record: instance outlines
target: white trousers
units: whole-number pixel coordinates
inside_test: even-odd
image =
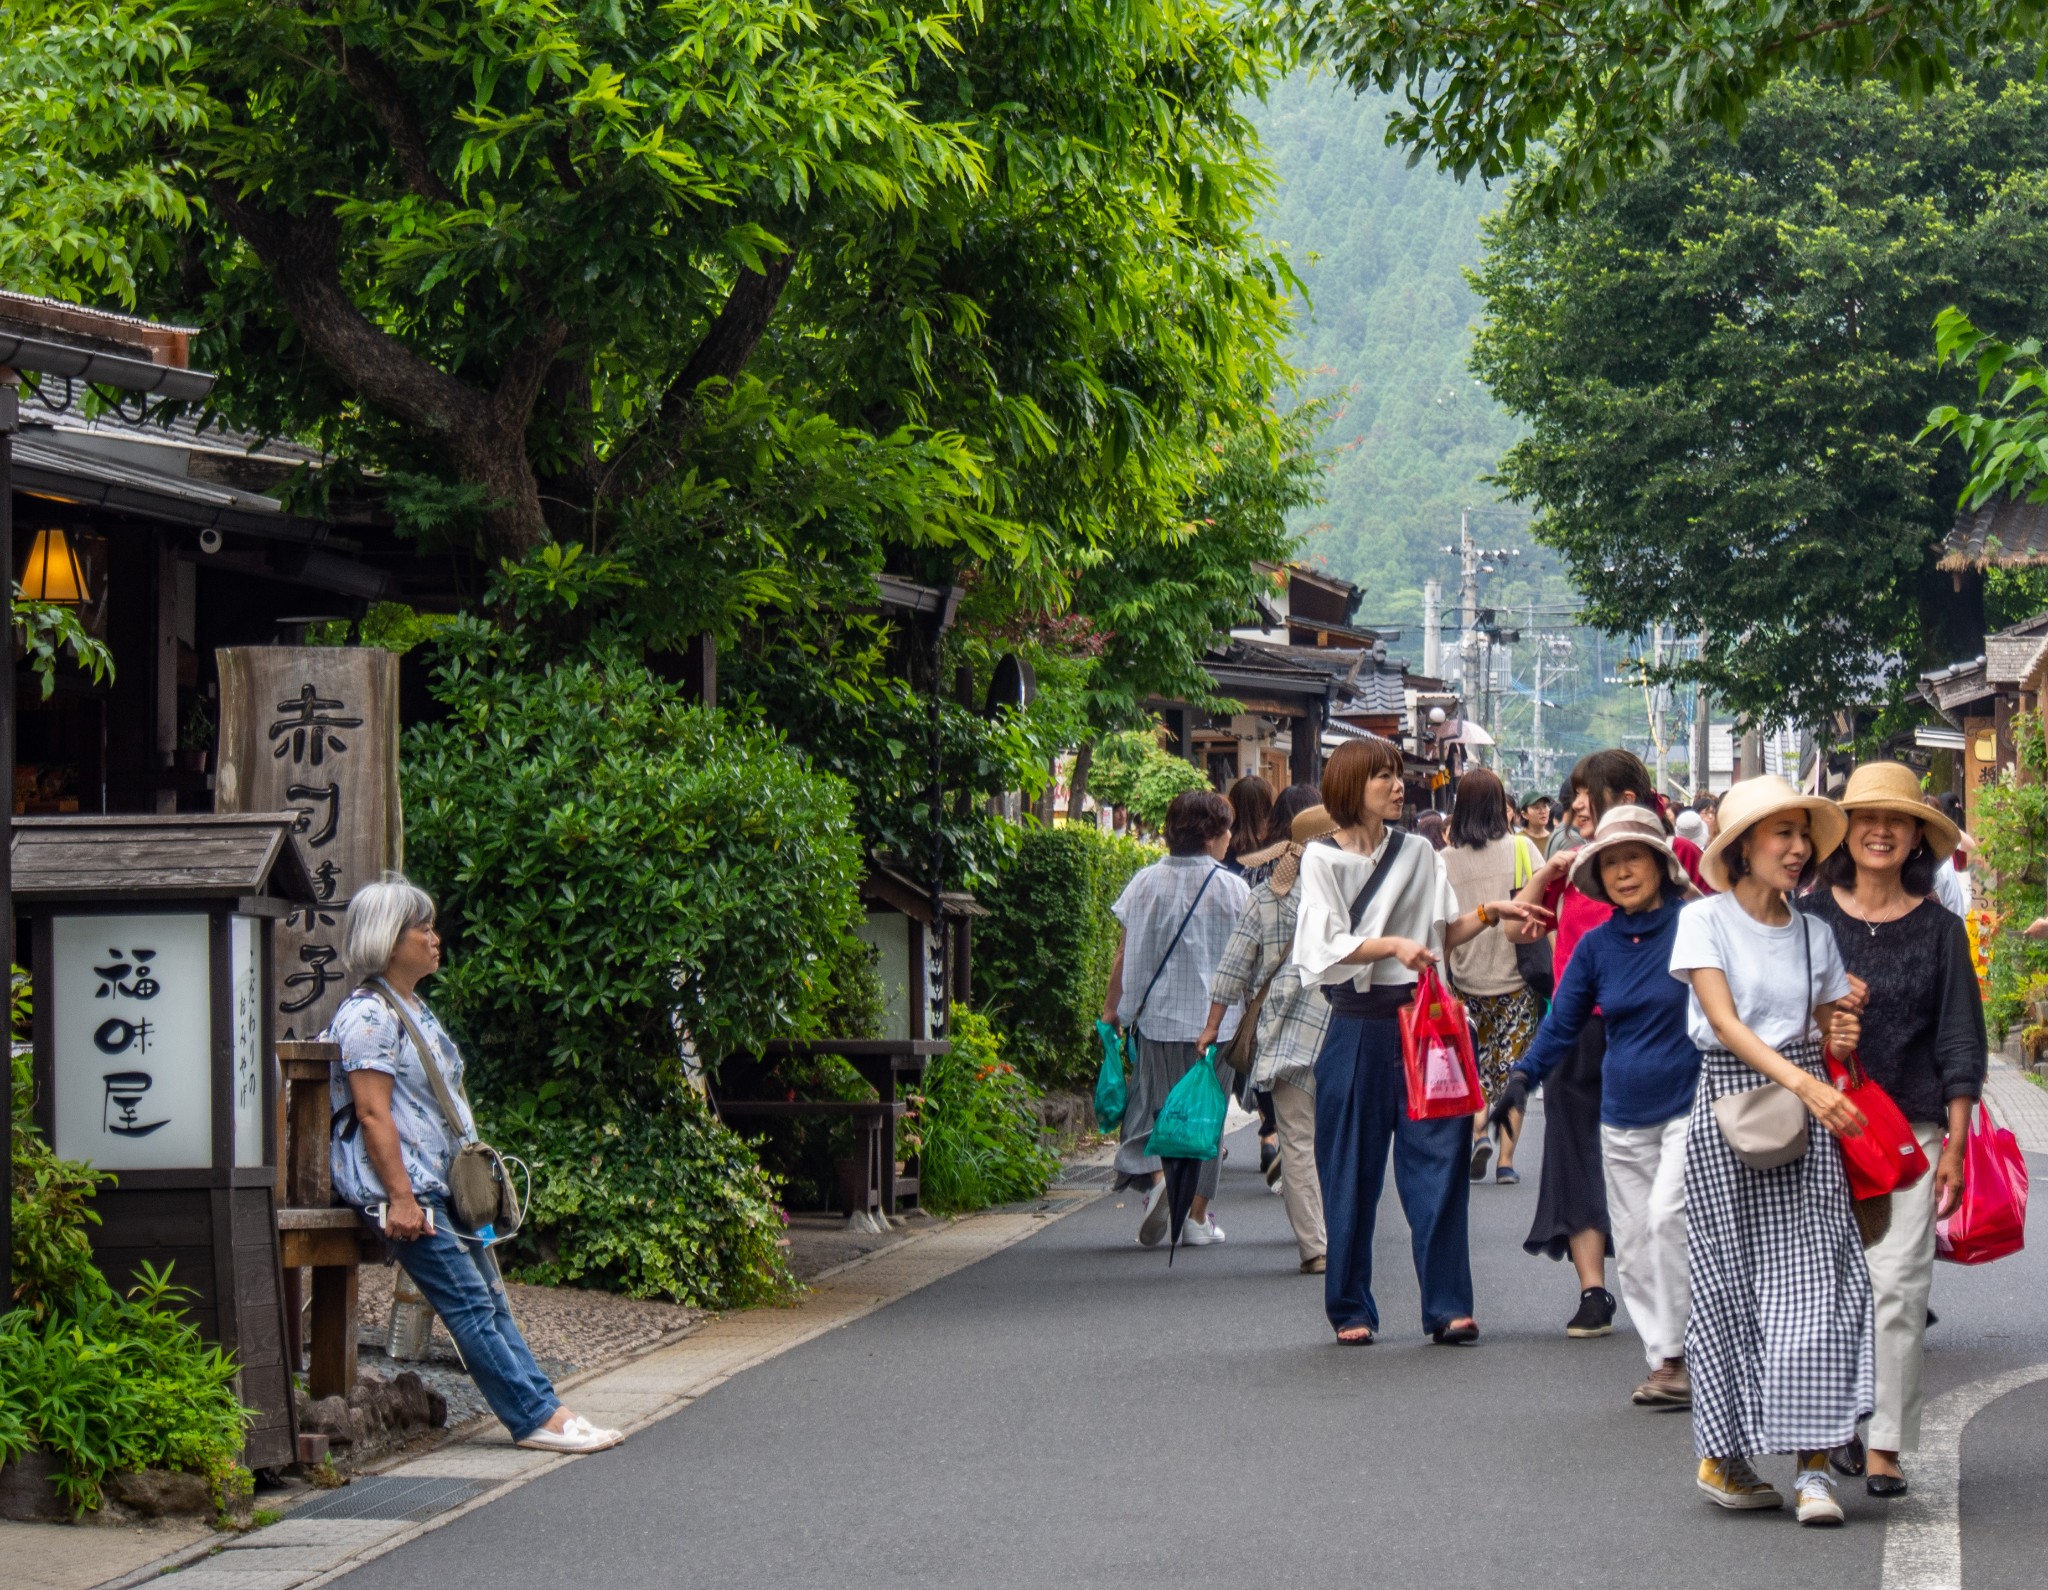
[[[1325,1257],[1327,1244],[1319,1175],[1314,1155],[1315,1095],[1290,1083],[1276,1080],[1271,1087],[1281,1160],[1284,1204],[1302,1261]]]
[[[1653,1370],[1666,1359],[1682,1357],[1691,1297],[1685,1211],[1685,1145],[1689,1116],[1681,1115],[1661,1124],[1638,1128],[1601,1127],[1601,1134],[1610,1225],[1622,1298]]]
[[[1876,1390],[1874,1414],[1868,1426],[1867,1445],[1875,1449],[1908,1453],[1917,1450],[1923,1406],[1922,1381],[1926,1326],[1935,1251],[1935,1180],[1931,1170],[1911,1187],[1893,1193],[1891,1227],[1882,1241],[1864,1252],[1873,1287],[1875,1311]],[[1912,1127],[1931,1165],[1938,1161],[1945,1133],[1942,1125],[1915,1122]]]

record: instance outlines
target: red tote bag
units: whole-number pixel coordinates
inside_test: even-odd
[[[1420,1120],[1470,1116],[1485,1107],[1469,1023],[1463,1005],[1452,997],[1433,967],[1424,969],[1418,981],[1414,1001],[1400,1010],[1398,1018],[1406,1076],[1409,1119]]]
[[[1857,1052],[1851,1051],[1846,1068],[1831,1057],[1824,1057],[1834,1085],[1865,1114],[1866,1126],[1860,1137],[1837,1139],[1854,1197],[1861,1201],[1912,1186],[1931,1168],[1912,1128],[1889,1095],[1865,1072]]]
[[[1963,1196],[1954,1214],[1936,1224],[1936,1258],[1960,1264],[1982,1264],[2019,1252],[2024,1244],[2024,1226],[2029,1180],[2027,1166],[2011,1131],[1996,1125],[1984,1101],[1978,1101],[1965,1142]]]

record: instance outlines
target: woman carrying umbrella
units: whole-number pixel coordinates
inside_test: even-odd
[[[1845,1058],[1859,1043],[1860,1023],[1844,1002],[1851,990],[1834,935],[1788,903],[1841,841],[1846,820],[1831,800],[1799,793],[1783,778],[1766,775],[1733,786],[1720,806],[1720,832],[1701,863],[1706,881],[1725,892],[1683,907],[1671,959],[1671,975],[1691,984],[1688,1029],[1702,1056],[1701,1082],[1687,1131],[1685,1184],[1692,1304],[1686,1339],[1700,1490],[1717,1506],[1737,1510],[1780,1507],[1784,1498],[1749,1465],[1756,1453],[1796,1452],[1796,1505],[1802,1525],[1838,1525],[1844,1521],[1827,1462],[1830,1449],[1848,1443],[1873,1407],[1872,1293],[1837,1137],[1861,1134],[1863,1113],[1827,1079],[1816,1023],[1831,1054]],[[1804,1109],[1783,1120],[1784,1093]]]
[[[1501,920],[1542,921],[1542,909],[1503,900],[1460,914],[1438,851],[1395,827],[1405,805],[1401,751],[1389,740],[1348,741],[1332,755],[1321,785],[1326,810],[1339,826],[1332,843],[1309,845],[1301,858],[1299,913],[1291,957],[1305,986],[1320,986],[1332,1009],[1330,1028],[1316,1062],[1316,1158],[1321,1175],[1328,1243],[1324,1307],[1341,1344],[1372,1342],[1380,1321],[1371,1289],[1373,1232],[1390,1148],[1421,1287],[1423,1328],[1441,1345],[1477,1341],[1468,1242],[1470,1127],[1462,1117],[1410,1120],[1398,1019],[1423,969]]]
[[[1856,990],[1863,997],[1860,1063],[1909,1120],[1934,1173],[1892,1194],[1890,1230],[1865,1252],[1875,1297],[1876,1409],[1869,1426],[1866,1490],[1887,1499],[1907,1493],[1899,1454],[1917,1449],[1922,1407],[1922,1371],[1937,1219],[1954,1211],[1962,1196],[1964,1148],[1971,1110],[1985,1083],[1987,1047],[1981,998],[1963,921],[1934,898],[1936,881],[1961,839],[1955,823],[1923,801],[1915,775],[1900,764],[1880,761],[1855,770],[1839,803],[1847,814],[1846,840],[1820,867],[1820,886],[1798,900],[1799,907],[1829,926]],[[1836,1463],[1855,1473],[1853,1449]]]

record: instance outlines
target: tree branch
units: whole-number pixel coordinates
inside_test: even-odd
[[[421,197],[437,202],[455,203],[455,194],[441,181],[429,158],[426,140],[410,102],[394,74],[376,52],[365,46],[351,46],[339,27],[322,29],[344,78],[370,108],[384,130],[407,187]]]

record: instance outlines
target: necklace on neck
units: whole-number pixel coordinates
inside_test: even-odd
[[[1892,924],[1906,914],[1918,902],[1910,895],[1905,895],[1903,907],[1893,909],[1889,914],[1881,917],[1872,917],[1853,907],[1846,908],[1850,916],[1866,927],[1869,937],[1876,938],[1879,926]],[[1848,892],[1848,899],[1854,900],[1853,890]]]

